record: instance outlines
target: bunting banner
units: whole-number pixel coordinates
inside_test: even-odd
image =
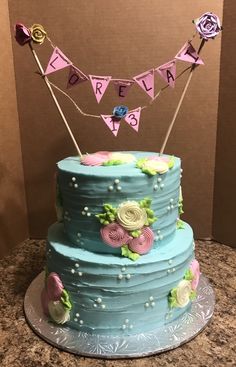
[[[115,90],[119,98],[125,98],[127,95],[130,89],[134,83],[134,81],[130,80],[125,80],[119,79],[121,80],[114,80],[113,82]]]
[[[185,44],[177,54],[175,57],[175,59],[192,63],[200,65],[204,65],[204,63],[190,42],[186,42]]]
[[[140,87],[153,99],[154,99],[154,69],[152,69],[145,72],[134,77],[133,78]]]
[[[121,119],[119,119],[113,115],[101,115],[102,118],[108,127],[114,135],[115,136],[117,136],[120,126]]]
[[[62,69],[70,66],[72,63],[62,52],[59,48],[55,47],[53,52],[48,63],[46,70],[44,74],[45,75],[47,75]]]
[[[139,126],[140,117],[141,111],[141,107],[138,107],[138,108],[131,111],[124,117],[124,119],[130,126],[131,127],[137,132],[138,132]]]
[[[71,65],[69,71],[67,87],[67,89],[72,87],[81,83],[89,80],[89,78],[79,69],[73,65]]]
[[[99,76],[89,75],[89,76],[92,86],[96,99],[98,103],[100,102],[105,92],[112,77],[110,76]]]
[[[162,65],[155,69],[156,73],[157,71],[161,77],[173,88],[175,87],[176,71],[176,60],[172,60]]]

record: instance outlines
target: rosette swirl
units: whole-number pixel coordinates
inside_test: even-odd
[[[36,43],[42,44],[44,41],[47,34],[42,25],[38,24],[33,24],[30,29],[32,40]]]
[[[148,227],[144,227],[140,236],[129,241],[128,245],[130,250],[139,254],[146,254],[151,248],[153,244],[154,238],[154,234],[152,230]]]
[[[200,274],[200,270],[199,263],[195,258],[191,263],[189,268],[192,273],[194,277],[192,281],[191,280],[191,284],[192,290],[196,290],[199,282]]]
[[[189,302],[192,289],[191,285],[191,281],[187,280],[183,279],[185,280],[180,281],[176,289],[176,297],[177,307],[184,308]]]
[[[140,207],[138,203],[134,201],[128,201],[123,203],[118,207],[117,212],[117,220],[123,228],[124,227],[126,230],[131,231],[140,229],[147,223],[148,217],[147,219],[147,214],[145,209]]]
[[[83,155],[81,159],[81,164],[89,166],[100,166],[102,165],[110,159],[111,153],[106,151],[98,151],[100,152],[95,152],[97,153]]]
[[[168,163],[162,160],[152,159],[147,159],[143,164],[143,168],[147,170],[155,171],[157,173],[162,174],[166,173],[169,169]]]
[[[64,287],[57,273],[53,272],[51,273],[50,273],[47,279],[47,284],[46,282],[47,288],[47,292],[50,300],[51,300],[55,301],[60,300]]]
[[[200,35],[200,37],[206,40],[211,39],[217,36],[222,29],[219,18],[218,16],[210,12],[206,12],[199,18],[193,21],[195,24],[197,30]]]
[[[120,247],[128,242],[131,238],[126,230],[117,223],[113,222],[101,228],[100,232],[102,238],[105,243],[112,247],[116,248]]]

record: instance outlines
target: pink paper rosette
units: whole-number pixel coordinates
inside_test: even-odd
[[[205,39],[206,40],[211,39],[217,36],[222,29],[220,22],[219,17],[212,13],[208,12],[206,13],[205,13],[199,18],[195,20],[194,21],[197,30],[201,38]]]
[[[31,40],[31,34],[29,29],[22,24],[21,23],[17,23],[15,26],[15,38],[19,45],[20,44],[22,46]]]
[[[192,273],[194,277],[194,278],[191,283],[191,286],[193,290],[196,290],[199,282],[200,274],[200,268],[199,263],[195,258],[191,263],[189,268]]]
[[[117,248],[121,247],[123,245],[128,243],[128,242],[131,238],[126,230],[116,222],[113,222],[101,228],[100,232],[102,238],[105,243],[112,247]]]
[[[144,227],[140,236],[136,238],[134,238],[128,242],[128,246],[130,250],[139,254],[146,254],[152,247],[154,239],[154,234],[150,227]]]
[[[81,164],[89,166],[100,166],[102,165],[110,159],[111,153],[106,151],[98,151],[100,152],[95,152],[97,153],[83,155],[81,159]]]
[[[48,307],[49,302],[52,301],[59,301],[61,298],[64,287],[57,273],[51,272],[48,276],[46,282],[45,288],[43,290],[41,294],[41,301],[44,313],[47,315],[49,314]]]

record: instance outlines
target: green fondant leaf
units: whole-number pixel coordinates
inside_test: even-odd
[[[194,275],[190,269],[187,269],[185,273],[184,278],[186,280],[192,281],[194,279]]]
[[[117,210],[111,205],[106,203],[106,204],[103,205],[104,212],[100,214],[96,214],[95,216],[97,217],[101,224],[106,225],[115,221],[116,220],[116,216]]]
[[[178,307],[177,298],[177,288],[173,288],[170,292],[168,299],[169,307],[172,308]]]
[[[127,257],[133,261],[135,261],[139,259],[140,255],[136,253],[131,251],[128,247],[128,245],[123,245],[121,248],[121,252],[122,256]]]
[[[147,158],[141,158],[137,161],[136,166],[136,167],[142,169],[143,165],[147,160]]]
[[[172,155],[168,163],[169,170],[170,169],[172,169],[174,167],[175,161],[174,155],[173,157]]]
[[[64,288],[62,292],[61,298],[60,300],[66,309],[71,310],[72,307],[69,297],[68,293]]]
[[[104,166],[110,166],[123,164],[125,163],[121,160],[110,160],[108,161],[103,163]]]
[[[135,231],[131,231],[130,234],[132,237],[136,238],[140,236],[142,232],[140,231],[142,230],[133,230]]]
[[[177,222],[176,227],[178,229],[184,229],[185,227],[185,226],[183,221],[179,219]]]
[[[196,291],[192,290],[190,294],[190,297],[189,297],[192,302],[195,298],[196,299],[197,294]]]

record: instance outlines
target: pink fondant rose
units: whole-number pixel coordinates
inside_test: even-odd
[[[24,24],[18,23],[15,26],[15,38],[18,43],[22,46],[31,40],[31,34],[28,28],[23,25]]]
[[[100,232],[102,238],[104,242],[112,247],[116,248],[120,247],[128,242],[131,238],[126,230],[117,223],[113,222],[101,228]]]
[[[100,166],[102,165],[110,159],[111,153],[106,151],[98,151],[100,152],[95,152],[97,153],[83,155],[81,159],[81,164],[89,166]]]
[[[152,230],[148,227],[144,227],[142,230],[141,234],[140,236],[129,241],[128,246],[130,250],[139,254],[146,254],[151,248],[153,244],[154,238],[154,234]]]
[[[48,315],[49,313],[48,307],[49,301],[59,301],[62,295],[63,290],[64,288],[62,283],[59,277],[56,273],[53,272],[48,275],[45,286],[41,294],[41,300],[43,309],[45,314]]]
[[[197,30],[200,35],[200,37],[206,40],[211,39],[217,36],[222,29],[218,16],[212,13],[208,12],[206,13],[205,13],[199,18],[193,21],[195,24]]]
[[[196,290],[197,287],[199,282],[200,274],[200,270],[199,263],[195,258],[191,263],[189,268],[192,273],[194,277],[191,283],[191,286],[193,290]]]

